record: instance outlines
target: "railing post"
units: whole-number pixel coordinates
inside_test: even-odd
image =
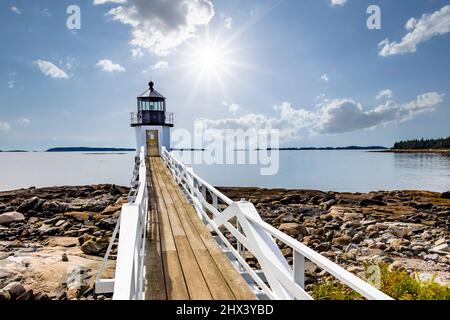
[[[294,281],[296,283],[303,289],[305,289],[305,259],[303,255],[296,251],[294,251],[293,261]]]

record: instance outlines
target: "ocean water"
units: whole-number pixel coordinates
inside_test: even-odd
[[[411,190],[420,189],[440,192],[450,190],[450,157],[425,154],[408,154],[376,153],[364,151],[282,151],[280,155],[278,175],[270,176],[260,176],[260,166],[254,165],[193,165],[195,172],[212,184],[218,186],[252,186],[268,188],[293,188],[357,192],[363,192],[383,190]],[[83,153],[0,153],[0,190],[10,190],[34,186],[38,187],[111,183],[128,186],[131,179],[134,162],[134,152],[128,153],[87,154]],[[193,152],[183,153],[178,151],[177,156],[192,156]]]

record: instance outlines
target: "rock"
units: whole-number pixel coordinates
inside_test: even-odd
[[[45,301],[49,300],[49,296],[47,294],[43,293],[39,293],[35,295],[34,299],[38,301]]]
[[[354,212],[345,212],[342,219],[345,222],[355,220],[360,218],[361,216],[361,214]]]
[[[372,206],[370,205],[382,206],[386,206],[388,205],[384,202],[379,200],[373,199],[362,199],[358,204],[358,206],[363,207]]]
[[[67,289],[66,296],[68,300],[74,300],[78,299],[81,295],[81,287],[78,283],[74,283],[70,285],[69,286]]]
[[[337,246],[341,246],[348,245],[350,243],[351,243],[352,238],[349,236],[345,235],[343,236],[334,238],[332,241],[332,244]]]
[[[14,211],[13,212],[9,212],[1,214],[0,217],[0,225],[7,225],[16,222],[20,222],[25,220],[25,216],[22,213]]]
[[[123,205],[121,204],[116,204],[114,205],[110,205],[104,209],[101,213],[101,215],[112,215],[121,210]]]
[[[396,251],[401,251],[401,250],[403,247],[403,239],[394,239],[390,244],[391,248],[395,250]]]
[[[450,199],[450,191],[446,191],[448,192],[443,192],[440,196],[440,198],[445,199]]]
[[[331,200],[324,202],[319,205],[320,209],[324,210],[325,211],[329,210],[331,207],[337,203],[335,199],[331,199]]]
[[[278,229],[282,232],[283,232],[294,238],[299,236],[300,235],[307,236],[308,234],[308,232],[306,228],[302,225],[298,223],[284,223],[280,225]]]
[[[437,262],[439,259],[439,255],[437,254],[429,254],[423,257],[425,258],[425,259],[430,261]]]
[[[86,221],[90,219],[90,215],[89,212],[79,212],[75,211],[73,212],[68,212],[64,213],[64,216],[70,218],[72,218],[78,221],[82,222]]]
[[[70,261],[69,260],[68,257],[66,253],[64,253],[63,252],[61,261],[66,262]]]
[[[33,299],[34,295],[33,290],[28,290],[16,298],[16,300],[23,301],[28,301]]]
[[[286,213],[282,214],[275,219],[273,221],[274,224],[279,223],[287,223],[296,222],[299,220],[297,219],[296,219],[292,213]]]
[[[32,210],[35,211],[37,211],[41,209],[42,205],[45,200],[40,199],[37,197],[33,197],[29,199],[23,201],[21,205],[18,207],[17,212],[24,213],[26,213]]]
[[[1,289],[3,290],[0,290],[0,301],[7,301],[11,300],[11,296],[9,292],[5,290]]]
[[[23,294],[26,290],[23,285],[18,282],[14,282],[10,283],[2,289],[8,292],[11,296],[12,299],[14,299]]]
[[[439,252],[450,253],[450,248],[448,244],[446,243],[439,245],[434,247],[432,250],[436,252],[436,251]]]
[[[348,271],[352,273],[357,274],[365,271],[365,268],[360,266],[350,266],[352,267],[348,267],[347,270]]]
[[[435,246],[439,246],[443,244],[447,244],[447,239],[443,238],[439,240],[437,240],[434,244]]]
[[[352,238],[351,242],[358,244],[358,243],[362,242],[365,238],[363,232],[359,232]]]
[[[97,242],[93,240],[88,240],[86,243],[85,241],[81,247],[81,249],[85,254],[92,255],[98,255],[106,251],[108,244],[107,242]]]
[[[42,204],[42,210],[51,212],[52,213],[61,213],[66,211],[69,206],[67,203],[63,203],[56,201],[47,201]]]

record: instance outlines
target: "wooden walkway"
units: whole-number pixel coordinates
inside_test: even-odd
[[[150,206],[149,228],[146,259],[146,300],[252,300],[256,298],[243,278],[235,269],[199,218],[194,208],[188,201],[166,167],[161,158],[147,158],[147,165]]]

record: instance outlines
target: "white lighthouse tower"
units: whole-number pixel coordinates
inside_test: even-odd
[[[152,157],[158,157],[161,153],[161,147],[165,147],[169,152],[171,147],[170,142],[170,131],[174,124],[174,120],[173,113],[168,113],[166,109],[166,98],[159,93],[154,88],[154,82],[149,82],[149,89],[137,98],[137,112],[133,112],[131,115],[131,127],[135,128],[136,137],[137,155],[144,146],[146,155]]]

